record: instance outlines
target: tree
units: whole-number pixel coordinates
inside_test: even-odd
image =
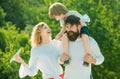
[[[2,27],[5,23],[5,18],[6,14],[0,6],[0,27]]]

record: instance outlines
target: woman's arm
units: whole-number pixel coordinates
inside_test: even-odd
[[[55,37],[55,39],[59,40],[63,35],[66,30],[66,26],[64,26],[64,28],[63,26],[61,30]]]
[[[19,74],[20,78],[22,78],[28,75],[31,76],[33,76],[37,74],[38,70],[38,65],[37,64],[38,60],[38,56],[36,55],[36,51],[38,50],[33,51],[35,50],[31,51],[31,56],[30,57],[29,64],[24,63],[24,61],[20,62],[22,63],[19,70]]]
[[[19,55],[18,53],[15,57],[15,61],[19,63],[20,63],[25,66],[26,64],[23,59],[19,56]]]

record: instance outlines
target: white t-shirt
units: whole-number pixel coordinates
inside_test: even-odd
[[[59,47],[60,41],[54,40],[53,39],[50,43],[42,45],[37,47],[33,47],[31,50],[31,54],[29,62],[29,64],[25,66],[21,65],[19,70],[19,74],[20,78],[22,78],[26,76],[26,75],[33,76],[37,74],[37,73],[39,69],[42,73],[43,77],[43,79],[47,79],[53,77],[55,79],[62,79],[58,76],[63,73],[63,72],[62,68],[58,62],[58,59],[60,55],[60,52]]]
[[[76,11],[70,11],[69,10],[68,15],[74,15],[80,18],[83,16],[78,12]],[[60,20],[60,26],[63,27],[64,27],[65,23],[64,24],[64,20]],[[85,25],[86,27],[86,24]]]
[[[83,44],[82,38],[78,38],[75,42],[70,42],[69,40],[69,55],[71,60],[70,61],[70,65],[69,63],[66,67],[65,65],[65,72],[64,79],[90,79],[91,71],[91,65],[90,63],[89,67],[87,67],[83,66],[83,59],[85,55],[85,52]],[[90,52],[92,56],[96,59],[96,65],[97,65],[101,64],[104,60],[104,58],[99,48],[97,43],[94,39],[90,37],[89,39],[90,41],[90,48],[91,52]],[[62,47],[61,45],[61,47],[62,49],[61,48],[61,53],[63,48]]]

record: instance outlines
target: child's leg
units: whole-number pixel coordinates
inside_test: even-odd
[[[82,38],[84,46],[85,52],[86,54],[90,54],[90,47],[88,35],[84,34],[82,34]],[[83,65],[86,66],[88,66],[90,64],[84,61]]]
[[[68,38],[66,32],[63,37],[63,52],[67,54],[68,54]]]
[[[63,53],[64,53],[69,56],[68,50],[68,46],[69,46],[67,34],[65,33],[63,36]],[[67,61],[64,62],[64,64],[69,64],[69,58],[65,60]]]
[[[90,53],[90,49],[89,38],[87,34],[82,34],[82,38],[85,50],[86,53]]]

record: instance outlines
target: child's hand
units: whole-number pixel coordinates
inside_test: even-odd
[[[68,54],[64,53],[63,53],[60,59],[61,62],[63,62],[69,59],[69,58]]]
[[[62,34],[60,33],[58,33],[55,37],[56,40],[60,40],[62,38]]]

